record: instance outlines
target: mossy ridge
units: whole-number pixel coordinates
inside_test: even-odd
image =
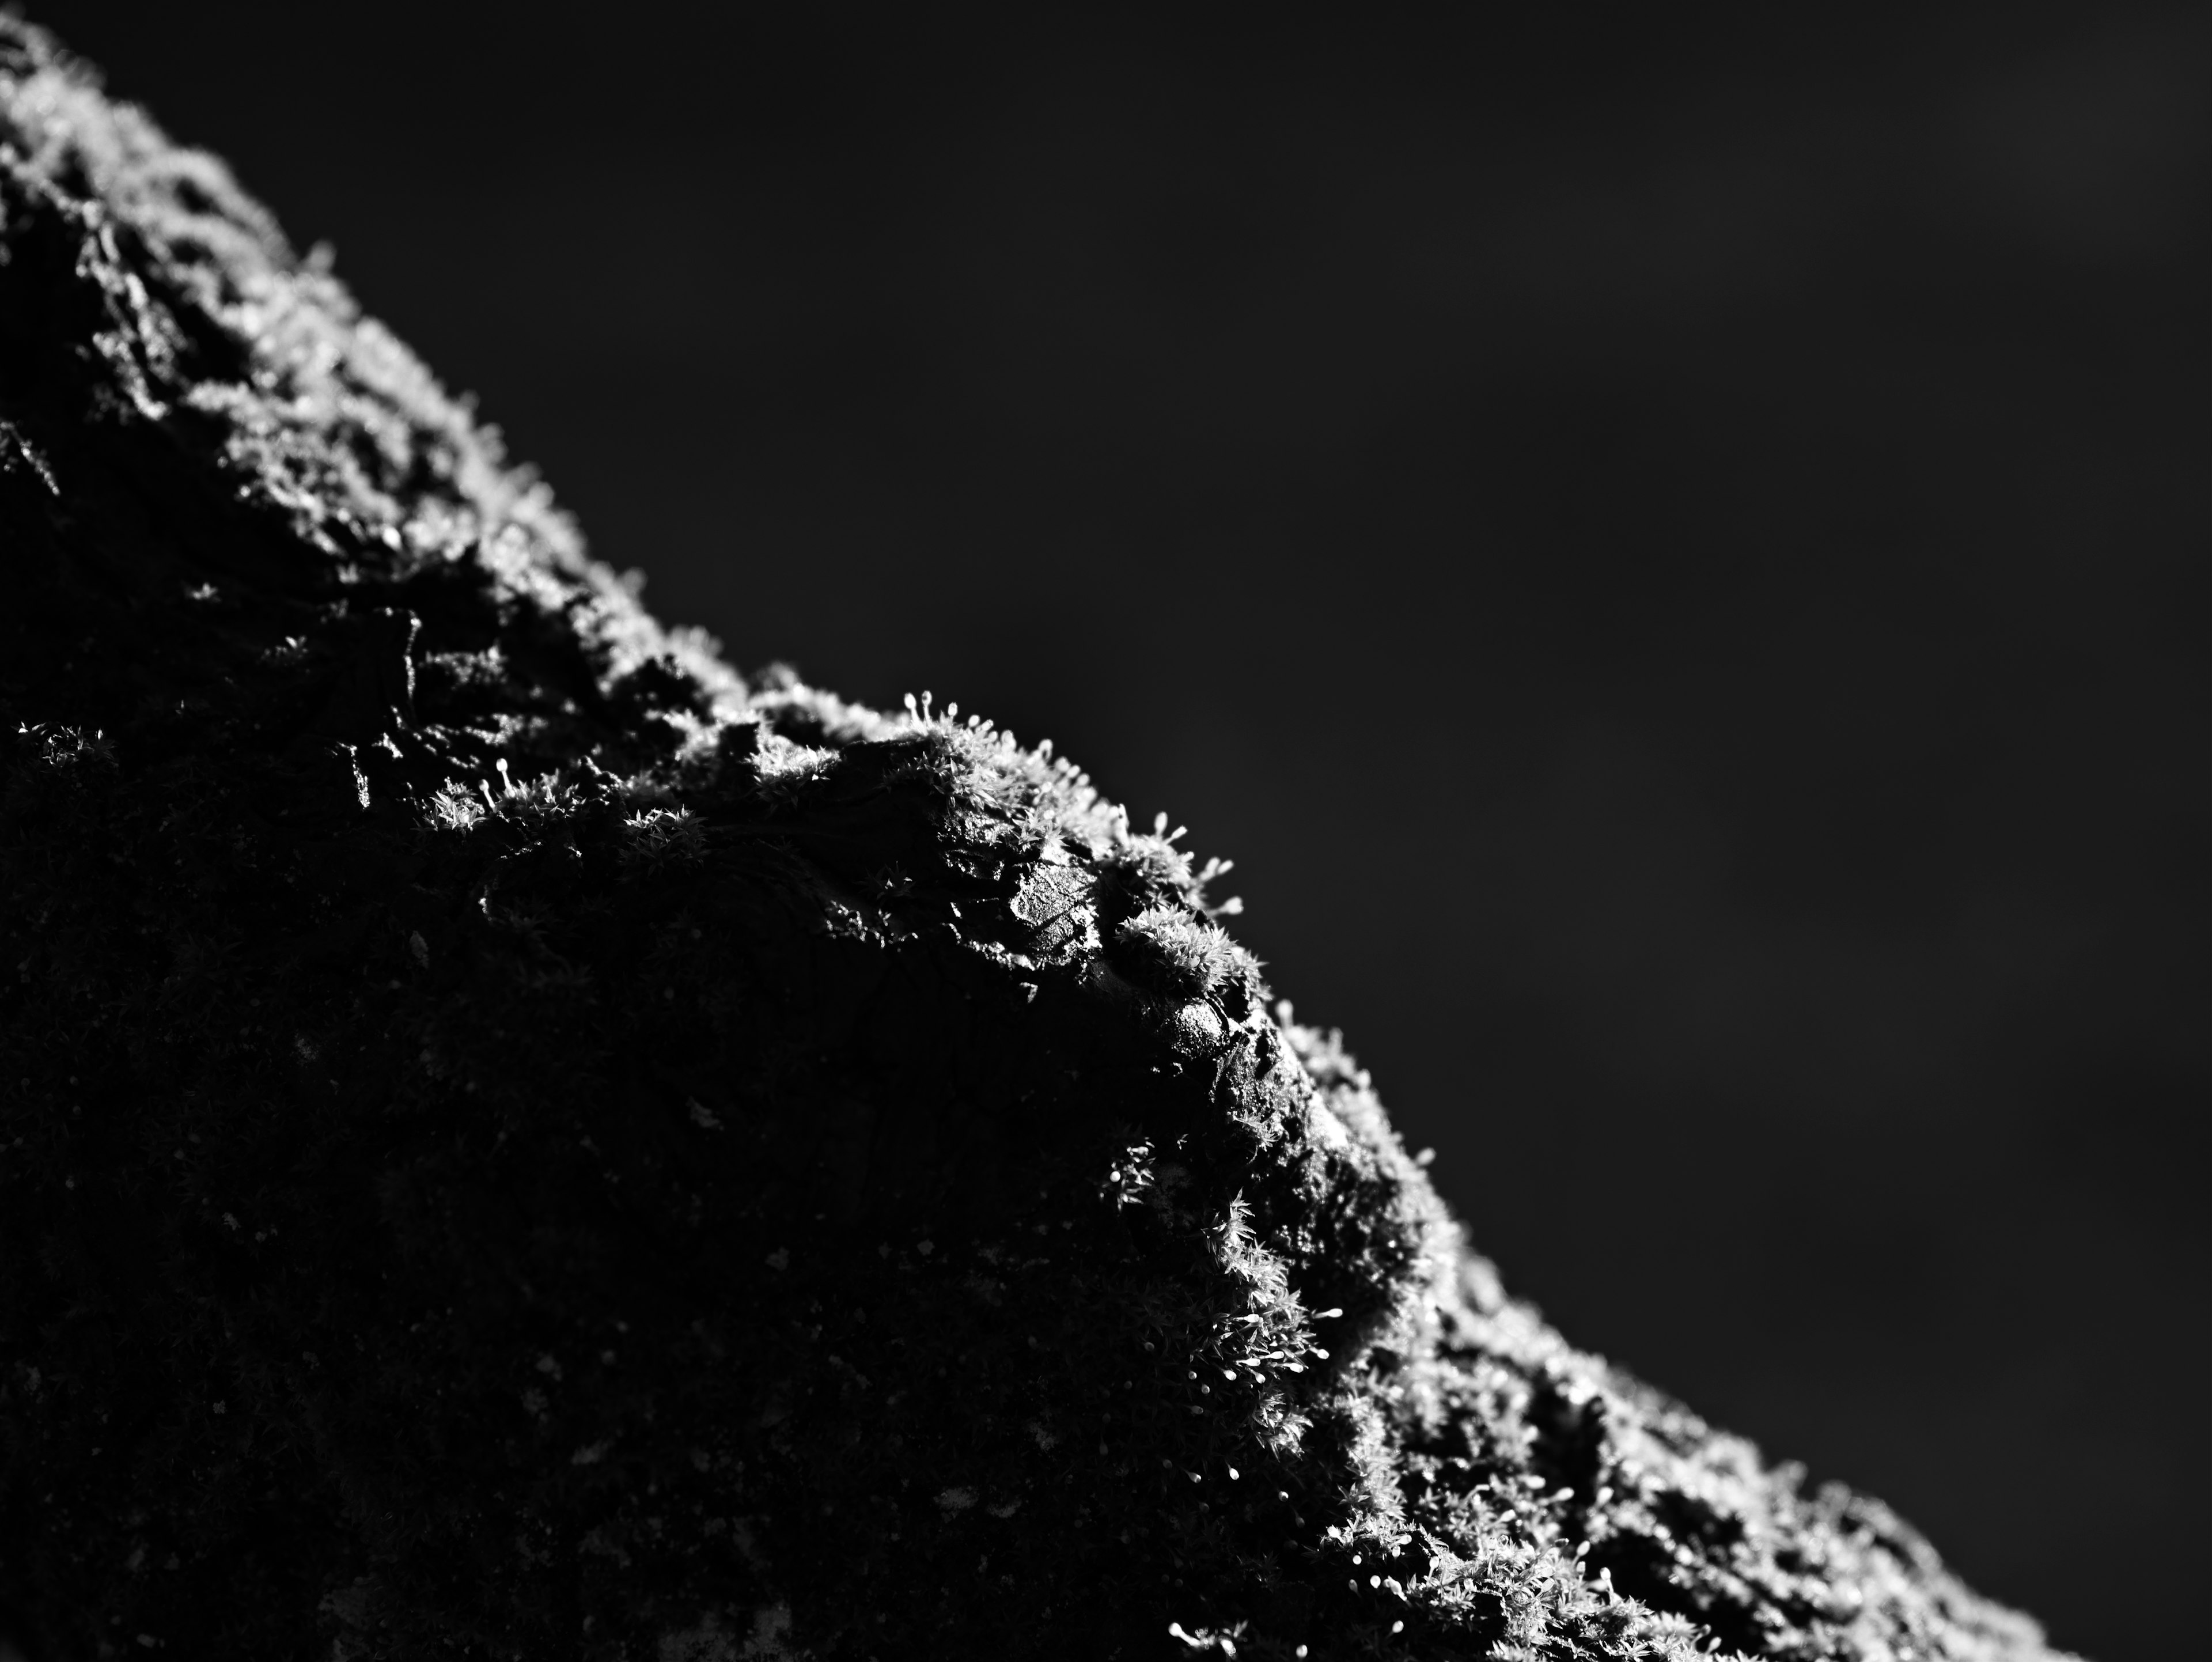
[[[867,710],[775,674],[749,689],[699,635],[661,630],[488,435],[208,158],[177,149],[28,28],[0,23],[0,528],[17,610],[6,627],[0,1081],[0,1624],[40,1662],[135,1647],[246,1656],[1153,1654],[1574,1656],[2036,1656],[2033,1625],[1976,1599],[1878,1505],[1796,1479],[1552,1332],[1472,1255],[1340,1043],[1288,1020],[1164,825],[1139,833],[1070,766],[975,721]]]

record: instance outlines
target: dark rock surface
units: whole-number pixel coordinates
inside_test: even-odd
[[[1339,1042],[1291,1022],[1165,825],[1135,830],[1069,765],[952,710],[878,714],[771,673],[747,685],[697,636],[661,630],[491,439],[206,156],[179,149],[21,25],[0,27],[0,1635],[30,1662],[154,1651],[250,1658],[1069,1655],[2027,1657],[2045,1654],[2033,1624],[1972,1595],[1881,1504],[1798,1477],[1548,1330],[1471,1253]]]

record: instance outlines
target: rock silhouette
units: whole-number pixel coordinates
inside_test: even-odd
[[[1551,1330],[1470,1249],[1339,1039],[1297,1024],[1218,921],[1232,910],[1165,824],[1135,828],[1066,761],[951,709],[864,709],[779,671],[740,678],[702,634],[663,629],[465,411],[206,155],[177,147],[29,25],[0,25],[0,1646],[32,1662],[154,1652],[242,1658],[1071,1656],[2024,1658],[2047,1655],[2033,1622],[1978,1598],[1879,1502],[1802,1478]],[[1714,1202],[1655,1194],[1650,1227]]]

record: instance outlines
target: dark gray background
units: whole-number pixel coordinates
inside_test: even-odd
[[[2107,1662],[2187,1652],[2205,1552],[2204,1170],[2181,1140],[2207,1108],[2203,503],[2209,34],[2201,9],[2128,4],[1577,10],[1447,35],[1364,9],[1327,28],[1100,21],[735,25],[719,6],[81,3],[39,12],[179,137],[223,152],[303,244],[328,238],[355,292],[544,470],[604,558],[646,570],[660,614],[878,703],[926,687],[1071,753],[1141,816],[1168,808],[1200,853],[1236,857],[1245,938],[1304,1019],[1342,1026],[1480,1246],[1564,1328],[1765,1446],[1889,1498],[1971,1579]]]

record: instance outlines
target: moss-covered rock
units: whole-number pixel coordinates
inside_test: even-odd
[[[179,149],[27,27],[0,21],[0,1626],[28,1662],[155,1652],[242,1659],[1075,1656],[2023,1658],[2045,1655],[2034,1625],[1971,1594],[1879,1503],[1800,1479],[1550,1330],[1472,1254],[1350,1057],[1271,999],[1174,835],[1134,828],[1066,762],[950,709],[876,713],[772,673],[748,685],[700,635],[662,630],[491,438],[207,156]]]

